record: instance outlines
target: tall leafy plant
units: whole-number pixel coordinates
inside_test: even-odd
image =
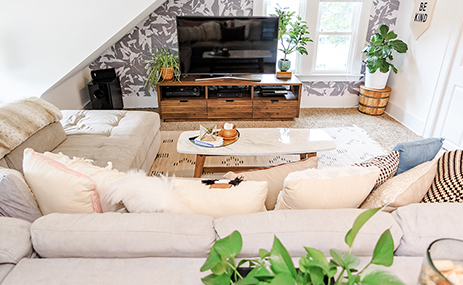
[[[381,73],[387,73],[391,67],[395,74],[398,72],[397,68],[389,61],[393,61],[393,51],[400,53],[404,53],[409,49],[406,43],[399,39],[397,39],[397,34],[392,31],[389,31],[389,27],[383,24],[380,28],[380,32],[373,34],[370,38],[370,45],[365,46],[362,52],[366,53],[366,64],[370,72],[373,73],[379,69]]]
[[[365,270],[372,264],[387,266],[391,266],[393,262],[394,244],[389,228],[382,234],[376,244],[371,261],[361,270],[355,269],[360,263],[360,259],[352,254],[353,243],[360,229],[380,208],[365,211],[356,218],[352,227],[345,236],[345,242],[349,247],[349,252],[344,252],[334,249],[330,250],[331,260],[327,259],[323,253],[315,248],[305,247],[307,254],[301,257],[299,261],[299,268],[296,269],[289,254],[278,238],[274,237],[273,245],[270,252],[264,249],[259,250],[260,259],[242,260],[236,265],[236,257],[242,249],[242,238],[239,232],[235,231],[229,236],[215,242],[206,261],[201,268],[202,272],[209,270],[213,273],[201,279],[205,285],[232,284],[260,284],[292,284],[302,285],[341,284],[374,284],[393,285],[404,284],[393,273],[379,269],[375,270]],[[248,262],[252,269],[246,277],[241,276],[238,267]]]
[[[145,82],[145,87],[151,88],[156,86],[157,83],[163,81],[165,76],[160,68],[172,68],[173,75],[175,80],[180,80],[180,69],[179,58],[178,53],[172,51],[167,47],[162,47],[160,48],[156,48],[152,50],[146,63],[146,67],[148,71],[148,75]]]
[[[270,15],[275,17],[279,17],[279,30],[278,39],[280,40],[282,48],[278,49],[284,53],[284,60],[286,60],[287,54],[297,51],[302,55],[307,55],[308,53],[305,46],[306,46],[308,42],[313,42],[308,35],[309,35],[308,27],[306,23],[300,16],[296,16],[296,20],[290,21],[295,13],[294,11],[288,11],[289,7],[282,8],[278,5],[275,9],[276,13]]]

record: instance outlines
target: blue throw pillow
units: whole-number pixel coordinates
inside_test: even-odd
[[[400,150],[399,165],[396,174],[397,175],[406,171],[422,163],[432,160],[436,155],[441,148],[444,140],[443,138],[428,138],[407,142],[398,143],[391,151],[395,151]]]

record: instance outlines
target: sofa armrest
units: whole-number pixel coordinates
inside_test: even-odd
[[[5,217],[0,217],[0,264],[17,264],[20,260],[24,258],[31,257],[33,252],[32,246],[30,238],[30,227],[31,223],[20,219]]]

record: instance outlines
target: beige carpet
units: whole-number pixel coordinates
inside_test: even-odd
[[[333,139],[336,146],[336,150],[324,151],[318,152],[319,161],[318,168],[338,166],[347,166],[387,152],[382,146],[370,138],[366,132],[358,127],[330,128],[323,128]],[[195,162],[195,155],[177,153],[176,148],[179,135],[182,131],[161,131],[162,143],[156,159],[152,167],[151,175],[175,175],[178,177],[193,177]],[[213,156],[206,159],[205,166],[270,166],[299,160],[299,155],[268,155],[266,156]],[[214,173],[204,174],[203,177],[208,177],[219,178],[224,174]]]

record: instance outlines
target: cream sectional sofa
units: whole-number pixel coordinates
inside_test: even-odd
[[[164,213],[142,214],[123,214],[115,213],[93,214],[52,214],[44,216],[31,223],[17,219],[4,217],[0,219],[0,280],[5,284],[202,284],[200,279],[209,273],[201,273],[199,269],[204,262],[214,241],[229,234],[235,229],[240,231],[243,237],[243,248],[239,257],[255,257],[261,247],[270,250],[274,234],[278,236],[296,262],[305,253],[303,246],[315,247],[326,253],[332,248],[345,250],[344,236],[356,217],[363,210],[357,209],[273,211],[252,214],[232,216],[214,219],[210,216]],[[383,230],[390,227],[396,248],[394,263],[388,270],[394,271],[406,284],[417,284],[424,254],[428,245],[439,237],[463,238],[463,230],[461,219],[463,204],[413,204],[400,208],[392,213],[380,213],[372,218],[360,232],[354,244],[353,253],[359,256],[363,265],[368,262],[376,241]]]

